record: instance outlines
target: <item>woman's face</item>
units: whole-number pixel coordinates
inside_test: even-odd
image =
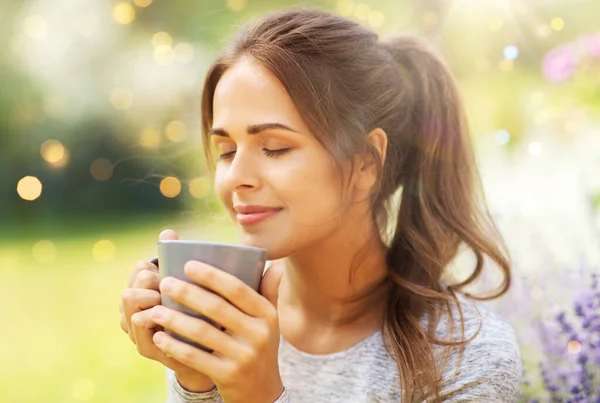
[[[269,260],[291,255],[327,237],[339,228],[341,208],[340,178],[334,159],[309,131],[285,90],[277,79],[267,71],[248,61],[242,60],[226,71],[216,86],[213,102],[213,122],[211,142],[219,157],[216,168],[215,185],[217,194],[238,227],[243,244],[268,249]]]

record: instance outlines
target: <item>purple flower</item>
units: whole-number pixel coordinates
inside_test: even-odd
[[[596,322],[600,323],[600,301],[597,290],[597,275],[591,275],[591,290],[580,292],[573,302],[573,313],[561,312],[557,313],[552,320],[545,322],[540,322],[539,327],[544,354],[544,358],[539,365],[541,382],[551,402],[592,402],[600,400],[600,348],[600,326],[595,326]]]
[[[542,62],[542,72],[544,76],[548,81],[557,83],[565,81],[571,77],[578,63],[577,50],[575,46],[569,43],[558,46],[547,53]]]
[[[600,33],[593,35],[584,35],[578,38],[578,42],[580,45],[584,53],[596,59],[600,59]]]

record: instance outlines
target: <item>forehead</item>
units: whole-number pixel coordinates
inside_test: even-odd
[[[242,59],[225,72],[216,86],[213,101],[213,127],[233,127],[237,125],[243,125],[270,122],[277,122],[289,125],[299,130],[307,130],[291,99],[281,84],[274,75],[267,70],[246,59]]]

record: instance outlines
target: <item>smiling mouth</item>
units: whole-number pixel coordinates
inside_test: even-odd
[[[234,210],[236,213],[236,218],[238,222],[242,225],[251,225],[259,223],[264,221],[278,214],[284,208],[277,208],[258,206],[235,206]]]

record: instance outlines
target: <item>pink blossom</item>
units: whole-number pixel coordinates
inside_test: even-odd
[[[576,47],[572,44],[569,43],[556,47],[546,54],[542,63],[542,73],[547,80],[553,82],[562,82],[571,77],[576,67],[578,60]]]
[[[598,33],[594,35],[584,35],[578,38],[578,41],[584,53],[600,60],[600,33]]]

